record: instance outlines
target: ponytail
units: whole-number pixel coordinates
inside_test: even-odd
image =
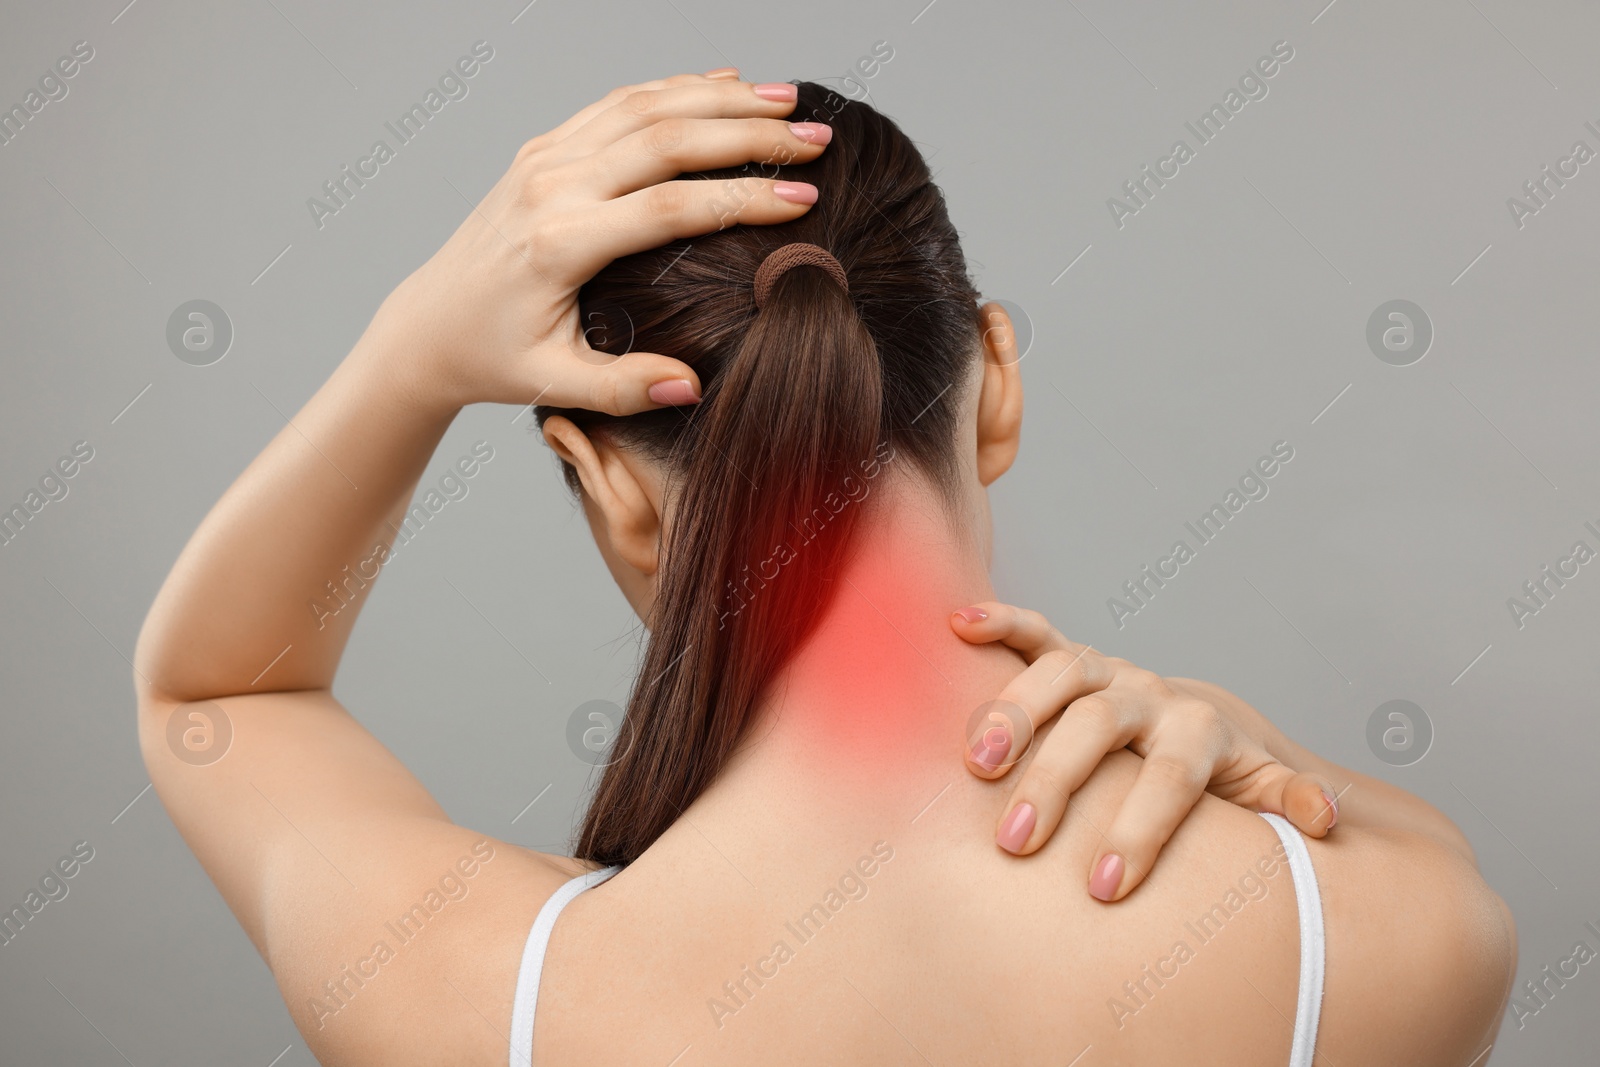
[[[826,580],[845,556],[864,495],[864,481],[887,457],[883,372],[877,348],[844,289],[819,265],[804,263],[788,268],[772,284],[736,352],[710,384],[673,458],[672,521],[665,535],[649,642],[620,736],[580,832],[577,857],[607,864],[626,864],[638,857],[715,777],[734,750],[771,679],[817,622],[831,586]]]
[[[579,310],[591,346],[619,357],[636,349],[675,357],[694,367],[705,390],[700,405],[624,415],[536,406],[537,425],[556,413],[660,466],[668,483],[662,542],[648,642],[628,709],[575,844],[578,858],[623,865],[637,858],[719,774],[745,734],[768,686],[815,625],[869,503],[867,487],[887,463],[918,471],[954,503],[960,487],[958,399],[982,345],[978,299],[942,195],[916,145],[886,115],[812,82],[800,82],[792,120],[828,121],[836,135],[814,161],[759,169],[760,177],[814,183],[822,196],[801,218],[769,226],[734,225],[690,241],[620,257],[580,287]],[[686,176],[708,179],[749,178],[752,171],[732,168]],[[574,493],[582,488],[570,463],[563,472]]]

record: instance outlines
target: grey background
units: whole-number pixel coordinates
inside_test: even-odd
[[[1314,750],[1420,793],[1460,823],[1520,923],[1519,981],[1566,956],[1600,913],[1600,866],[1593,837],[1600,563],[1590,564],[1520,630],[1505,603],[1600,521],[1593,296],[1600,161],[1589,165],[1519,230],[1505,202],[1600,121],[1599,11],[1578,2],[1479,0],[983,5],[961,0],[756,6],[713,0],[348,5],[115,1],[6,7],[0,37],[0,102],[9,107],[80,38],[96,56],[0,155],[1,504],[8,507],[81,438],[96,456],[0,556],[4,738],[0,751],[0,899],[9,908],[79,839],[96,856],[0,956],[0,1064],[310,1064],[267,973],[150,793],[134,741],[130,656],[142,615],[185,540],[220,493],[332,370],[389,289],[438,247],[521,145],[618,84],[732,64],[752,80],[839,79],[881,39],[895,55],[865,86],[931,156],[984,292],[1024,308],[1033,328],[1023,457],[994,490],[999,591],[1047,612],[1071,635],[1169,674],[1206,676],[1240,692]],[[563,847],[590,774],[564,742],[568,714],[588,699],[625,699],[638,632],[524,413],[482,406],[460,416],[424,482],[486,438],[496,457],[389,568],[349,648],[339,694],[423,779],[457,820],[533,847]],[[319,231],[304,203],[481,38],[495,59]],[[1296,452],[1255,501],[1120,630],[1105,604],[1280,439]],[[1296,54],[1212,143],[1119,230],[1105,200],[1156,158],[1279,39]],[[1508,1017],[1492,1060],[1504,1066],[1592,1060],[1600,977],[1588,966],[1520,1031]],[[230,353],[207,368],[180,362],[164,342],[168,314],[192,298],[223,306],[236,330]],[[1436,333],[1427,357],[1406,368],[1380,362],[1364,341],[1370,312],[1397,297],[1424,307]],[[1420,763],[1391,768],[1367,747],[1367,717],[1393,698],[1423,707],[1436,735]]]

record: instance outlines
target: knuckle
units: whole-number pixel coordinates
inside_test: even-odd
[[[659,97],[656,91],[652,90],[629,91],[616,106],[622,113],[637,118],[645,118],[654,114],[659,106]]]
[[[766,184],[756,179],[734,179],[725,183],[716,191],[714,203],[718,214],[719,225],[740,221],[744,211],[755,199]]]
[[[664,182],[652,187],[648,196],[648,204],[651,211],[659,215],[670,217],[679,217],[686,212],[689,202],[688,190],[679,182]]]
[[[1114,703],[1102,694],[1094,693],[1081,697],[1072,704],[1073,715],[1087,731],[1099,736],[1115,734],[1120,723],[1120,715]]]
[[[1185,792],[1193,792],[1202,789],[1205,783],[1200,771],[1190,762],[1170,755],[1157,753],[1146,758],[1144,772],[1149,775],[1159,784]]]
[[[748,176],[731,179],[727,182],[726,189],[728,197],[742,207],[757,202],[762,197],[770,194],[771,180],[754,176]]]
[[[550,170],[542,168],[527,167],[517,187],[519,198],[526,204],[537,204],[547,199],[554,192],[555,180]]]
[[[1038,810],[1052,809],[1066,802],[1069,793],[1065,780],[1058,770],[1037,760],[1027,770],[1019,786],[1017,800],[1030,799]]]
[[[621,413],[619,409],[619,380],[612,374],[595,374],[591,379],[588,392],[590,409],[615,415]]]
[[[1125,683],[1131,685],[1142,694],[1152,697],[1164,697],[1172,694],[1163,678],[1155,672],[1142,668],[1135,667],[1130,671],[1126,672]],[[1124,678],[1124,672],[1119,672],[1119,678]]]
[[[1195,727],[1208,733],[1218,732],[1226,726],[1225,718],[1215,705],[1202,699],[1186,699],[1179,702],[1177,710],[1184,720]]]
[[[745,136],[753,157],[769,164],[782,165],[795,161],[803,146],[795,144],[795,138],[790,129],[790,119],[752,119],[745,122]]]
[[[1036,634],[1042,639],[1047,639],[1052,628],[1047,618],[1041,613],[1031,609],[1015,608],[1013,620],[1015,628],[1030,634]]]
[[[1053,679],[1068,671],[1080,667],[1079,657],[1065,649],[1052,649],[1039,656],[1035,663],[1043,665],[1044,670],[1048,671]]]
[[[1107,656],[1092,647],[1085,654],[1084,668],[1086,680],[1090,683],[1103,688],[1109,686],[1118,680],[1125,667],[1119,666],[1117,658]]]
[[[647,130],[644,136],[645,146],[653,154],[660,157],[672,157],[683,145],[688,133],[686,120],[679,118],[669,118],[656,123]]]
[[[519,148],[514,157],[514,163],[520,164],[525,162],[542,149],[545,143],[545,135],[541,134],[527,141]]]

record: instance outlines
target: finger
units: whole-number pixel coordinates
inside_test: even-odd
[[[641,90],[627,94],[596,115],[562,141],[563,151],[594,152],[648,126],[670,118],[731,118],[754,117],[780,118],[789,114],[797,103],[797,86],[791,83],[751,83],[739,81],[709,81],[702,79],[695,83]]]
[[[659,354],[632,351],[620,357],[586,350],[575,354],[563,369],[556,384],[529,383],[538,395],[532,401],[559,407],[576,407],[618,415],[625,415],[672,406],[691,405],[700,401],[700,381],[694,370],[681,361]]]
[[[1071,641],[1052,625],[1045,616],[1038,612],[995,601],[988,601],[960,609],[952,614],[951,627],[965,640],[977,644],[999,641],[1020,652],[1031,662],[1048,651],[1065,650],[1076,655],[1091,647]]]
[[[1068,710],[1087,695],[1106,688],[1113,680],[1115,670],[1098,654],[1074,654],[1062,649],[1047,651],[1011,680],[985,709],[992,712],[981,720],[984,727],[981,736],[969,737],[968,764],[972,772],[989,779],[1002,777],[1030,746],[1037,727]],[[1113,716],[1121,723],[1120,705],[1108,700],[1089,711],[1089,705],[1079,705],[1079,714],[1071,717],[1074,723],[1089,715],[1100,721]],[[1112,748],[1127,744],[1125,738]],[[1072,728],[1065,722],[1057,729]]]
[[[771,167],[795,163],[807,163],[817,158],[831,139],[833,130],[823,123],[791,123],[783,119],[755,118],[731,119],[667,118],[629,135],[574,164],[579,184],[607,200],[687,173],[756,163]]]
[[[1146,878],[1162,848],[1204,794],[1215,762],[1196,757],[1212,744],[1199,732],[1172,731],[1146,756],[1133,785],[1117,813],[1090,868],[1089,891],[1092,896],[1108,902],[1122,899]]]
[[[1246,768],[1248,772],[1216,775],[1208,790],[1216,796],[1252,810],[1282,815],[1309,837],[1322,838],[1337,822],[1339,793],[1327,778],[1307,772],[1297,773],[1278,761],[1259,745],[1246,742],[1233,756],[1233,766]]]
[[[625,255],[659,247],[677,239],[703,235],[736,224],[773,224],[791,221],[806,213],[819,194],[816,186],[802,182],[785,182],[753,177],[722,180],[679,180],[663,182],[586,209],[575,226],[577,239],[557,242],[563,251],[582,248],[584,261],[597,260],[594,269]]]
[[[1131,728],[1109,690],[1079,698],[1063,714],[1063,720],[1041,745],[1012,793],[996,832],[997,845],[1017,855],[1027,855],[1039,849],[1055,833],[1066,811],[1070,797],[1082,785],[1107,754],[1124,746]]]
[[[1273,812],[1283,815],[1305,835],[1315,838],[1323,838],[1334,828],[1338,818],[1338,792],[1326,778],[1307,772],[1294,773],[1283,767],[1283,774],[1274,777],[1264,791],[1262,800],[1256,810]]]
[[[703,80],[726,80],[722,77],[712,78],[716,72],[709,72],[705,75],[683,74],[636,84],[625,85],[613,89],[602,98],[586,106],[555,128],[533,139],[529,144],[554,144],[563,141],[598,115],[613,107],[632,93],[654,90],[688,84]]]

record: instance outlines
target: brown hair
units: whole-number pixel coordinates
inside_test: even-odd
[[[739,226],[614,261],[580,289],[580,317],[591,347],[620,356],[631,350],[659,352],[692,365],[702,381],[702,403],[621,417],[585,410],[538,407],[538,426],[553,413],[665,464],[670,504],[647,646],[626,717],[579,834],[576,856],[607,864],[626,864],[639,856],[715,778],[741,739],[766,686],[816,623],[861,511],[862,486],[888,463],[914,467],[947,492],[956,484],[956,407],[981,335],[977,296],[942,196],[917,148],[895,123],[872,107],[803,81],[791,119],[828,122],[834,138],[814,162],[699,172],[686,178],[758,177],[813,182],[821,195],[804,216],[784,224]],[[800,264],[783,272],[758,310],[752,292],[755,273],[768,252],[800,240],[830,250],[848,277],[848,294],[819,265]],[[580,492],[576,472],[565,464],[567,483]]]

